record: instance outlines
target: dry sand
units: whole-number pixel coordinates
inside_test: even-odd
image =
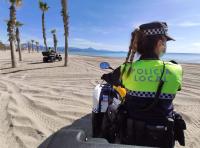
[[[10,66],[10,52],[0,52],[0,148],[34,148],[39,146],[43,142],[42,147],[49,143],[45,140],[52,134],[63,127],[68,128],[83,128],[90,136],[91,132],[90,116],[92,103],[92,92],[94,87],[98,82],[101,75],[104,72],[99,69],[99,61],[109,61],[114,68],[123,62],[123,59],[117,59],[96,57],[76,56],[70,56],[68,67],[63,67],[63,62],[49,63],[42,63],[42,58],[41,53],[23,53],[24,61],[25,62],[19,63],[19,68],[11,69]],[[184,79],[182,91],[177,96],[174,103],[176,110],[182,113],[187,123],[186,140],[186,148],[198,148],[200,144],[200,77],[200,65],[196,64],[182,64],[184,71]]]

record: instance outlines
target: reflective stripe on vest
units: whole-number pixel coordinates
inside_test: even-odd
[[[155,98],[156,92],[149,92],[135,91],[128,91],[127,94],[131,96],[141,97],[148,98]],[[171,100],[175,98],[175,94],[171,94],[161,93],[159,97],[161,99],[167,99]]]
[[[130,91],[141,92],[156,92],[159,82],[163,67],[163,62],[160,60],[140,60],[133,63],[129,63],[121,65],[121,73],[122,71],[125,66],[125,70],[122,76],[122,83],[126,89]],[[161,92],[161,94],[173,94],[175,95],[177,91],[180,87],[182,82],[182,68],[180,65],[171,63],[172,62],[165,62],[166,68],[163,77],[163,79],[165,82]],[[129,75],[127,74],[130,73]]]

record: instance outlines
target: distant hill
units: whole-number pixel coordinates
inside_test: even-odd
[[[113,51],[102,49],[87,48],[83,48],[69,47],[69,52],[91,52],[89,53],[94,52],[94,53],[103,52],[110,52],[123,53],[121,52],[127,53],[123,51]],[[58,49],[60,52],[64,52],[64,47],[58,47]]]
[[[99,53],[103,52],[108,53],[114,53],[112,52],[117,53],[127,53],[123,51],[113,51],[102,49],[88,48],[81,48],[73,47],[69,47],[68,50],[70,52],[74,52],[89,53]],[[64,47],[58,47],[58,51],[60,52],[64,52]],[[22,47],[27,48],[28,48],[28,46],[25,42],[23,45],[22,43]],[[45,47],[40,45],[39,48],[41,50],[45,50]],[[36,47],[35,43],[34,45],[33,45],[35,49]],[[53,48],[52,46],[51,48]],[[31,44],[30,45],[31,47]]]

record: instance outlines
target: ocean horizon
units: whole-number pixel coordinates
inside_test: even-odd
[[[101,50],[97,50],[90,48],[86,49],[71,48],[70,47],[69,54],[74,55],[90,56],[97,57],[104,57],[121,58],[125,58],[127,54],[127,52],[123,51],[117,51]],[[200,64],[200,53],[167,53],[160,59],[167,61],[174,60],[181,63],[196,63]],[[63,52],[63,49],[58,50],[61,52]]]

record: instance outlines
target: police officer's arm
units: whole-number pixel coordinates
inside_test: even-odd
[[[103,74],[101,78],[102,79],[106,81],[108,83],[112,85],[119,86],[120,84],[120,67],[119,67],[112,72],[107,74]]]
[[[169,61],[174,64],[178,64],[179,63],[174,60]],[[182,83],[181,81],[178,89],[178,91],[180,91],[182,87],[181,83]],[[182,75],[183,77],[183,73],[182,71]]]
[[[178,91],[181,91],[182,87],[182,78],[178,89]],[[182,72],[182,76],[183,78],[183,70]]]

